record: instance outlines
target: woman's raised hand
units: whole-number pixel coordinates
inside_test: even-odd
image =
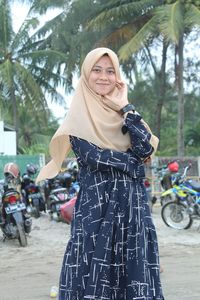
[[[102,100],[104,103],[105,104],[111,108],[116,111],[119,111],[130,102],[128,102],[128,97],[127,84],[122,81],[117,81],[116,84],[117,90],[118,88],[118,93],[114,93],[114,95],[110,96],[111,95],[106,95]]]

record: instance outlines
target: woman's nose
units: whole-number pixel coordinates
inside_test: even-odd
[[[102,71],[100,74],[100,78],[106,80],[107,80],[108,77],[106,71]]]

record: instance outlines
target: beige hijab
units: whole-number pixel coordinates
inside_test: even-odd
[[[60,170],[63,162],[66,156],[69,152],[71,148],[69,138],[70,135],[81,138],[93,143],[101,148],[119,151],[126,151],[130,146],[130,138],[128,134],[123,135],[121,129],[123,122],[123,118],[119,113],[112,109],[103,102],[102,101],[102,97],[94,92],[88,85],[88,80],[90,72],[95,63],[105,54],[108,54],[113,64],[116,74],[117,79],[121,80],[118,57],[113,51],[107,48],[97,48],[88,53],[82,65],[81,74],[69,111],[63,122],[58,129],[52,138],[49,146],[49,150],[52,160],[45,166],[41,170],[37,178],[37,182],[48,178],[52,178],[56,176]],[[151,142],[154,147],[154,149],[157,148],[158,140],[155,136],[152,136]],[[112,93],[117,93],[117,87]],[[149,127],[146,128],[150,131]]]

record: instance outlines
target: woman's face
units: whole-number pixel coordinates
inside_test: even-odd
[[[106,55],[107,56],[103,56],[96,62],[91,71],[88,79],[89,87],[97,94],[102,96],[109,95],[114,89],[116,85],[116,77],[115,70],[112,63],[111,59]]]

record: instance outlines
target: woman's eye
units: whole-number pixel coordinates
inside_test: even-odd
[[[115,71],[111,70],[109,70],[108,73],[111,74],[115,74]]]
[[[100,69],[97,69],[95,68],[91,70],[94,72],[99,73],[100,71]]]

